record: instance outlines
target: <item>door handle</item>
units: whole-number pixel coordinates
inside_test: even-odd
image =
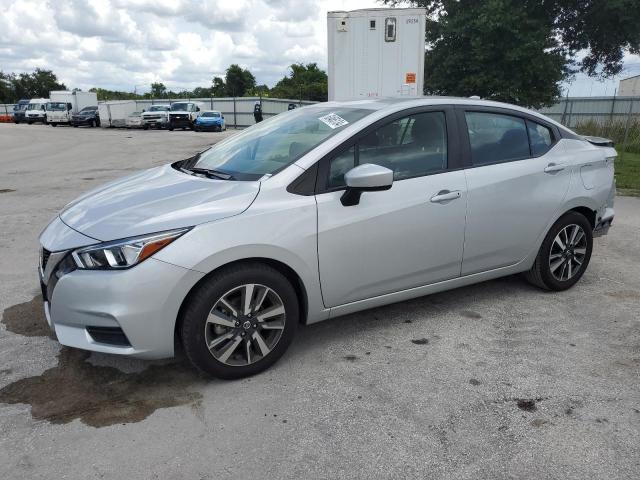
[[[461,197],[461,192],[457,191],[441,190],[435,195],[430,198],[431,203],[441,203],[457,199]]]
[[[563,165],[552,163],[550,163],[545,167],[544,172],[547,173],[552,173],[561,171],[565,169],[565,166]]]

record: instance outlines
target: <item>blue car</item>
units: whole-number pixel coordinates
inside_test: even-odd
[[[198,116],[195,122],[194,127],[196,131],[221,131],[226,130],[226,126],[224,116],[218,111],[209,110],[202,112],[200,116]]]

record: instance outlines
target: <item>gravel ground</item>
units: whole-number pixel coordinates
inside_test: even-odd
[[[272,369],[255,377],[234,382],[211,381],[199,376],[180,359],[162,362],[143,362],[61,348],[43,327],[36,272],[38,234],[52,216],[81,192],[131,171],[186,157],[226,135],[185,132],[132,131],[0,124],[0,313],[0,479],[102,478],[245,479],[375,478],[530,479],[638,479],[640,459],[640,198],[617,197],[615,223],[608,236],[596,240],[590,268],[576,287],[563,293],[543,293],[515,276],[359,313],[303,328],[288,353]]]

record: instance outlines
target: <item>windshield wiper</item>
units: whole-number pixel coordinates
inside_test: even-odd
[[[231,175],[217,170],[204,168],[195,167],[187,168],[182,167],[181,170],[187,173],[194,174],[198,174],[206,176],[209,178],[215,178],[225,180],[234,180],[234,177]]]

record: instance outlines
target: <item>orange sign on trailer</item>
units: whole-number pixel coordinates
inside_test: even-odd
[[[408,84],[415,84],[416,82],[416,73],[406,73],[405,76],[405,83]]]

